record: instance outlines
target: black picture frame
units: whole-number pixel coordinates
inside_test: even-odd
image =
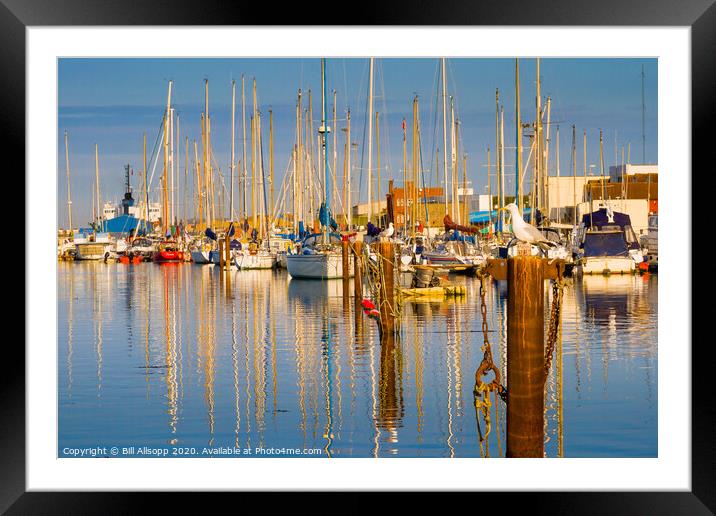
[[[692,116],[692,163],[713,164],[708,138],[712,138],[716,108],[716,5],[713,0],[666,1],[624,0],[559,0],[525,3],[514,0],[483,2],[427,0],[412,5],[407,2],[388,4],[362,2],[360,9],[351,9],[345,19],[360,25],[541,25],[691,26]],[[24,30],[29,26],[100,25],[240,25],[257,23],[284,24],[336,24],[336,20],[311,11],[316,4],[304,6],[300,15],[288,8],[274,9],[258,3],[233,3],[205,0],[197,2],[157,0],[145,3],[121,0],[3,0],[0,6],[0,103],[3,122],[1,129],[5,149],[24,149],[26,101],[25,94],[26,43]],[[683,341],[677,344],[692,356],[692,384],[675,381],[675,388],[683,389],[684,399],[692,401],[692,488],[691,492],[588,493],[533,493],[529,495],[530,512],[605,514],[713,514],[716,510],[716,474],[713,388],[710,381],[709,341],[699,348],[692,345],[692,321],[684,321]],[[0,379],[0,512],[11,514],[73,514],[91,512],[114,513],[137,512],[140,493],[25,493],[25,356],[22,347],[15,346],[4,355],[13,365],[4,367]],[[498,495],[479,494],[475,501],[483,512],[492,504],[504,511],[525,503],[525,495]],[[172,496],[170,501],[162,500],[162,510],[167,511],[183,497]],[[15,169],[25,168],[24,153],[14,153],[21,155]],[[693,178],[692,171],[680,172]],[[686,219],[684,227],[694,227]],[[141,509],[149,508],[143,500]]]

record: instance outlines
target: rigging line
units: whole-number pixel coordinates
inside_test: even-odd
[[[384,127],[391,128],[385,92],[384,76],[383,63],[381,59],[380,64],[381,90],[383,109],[383,117],[385,118]],[[385,130],[383,134],[384,140],[385,140],[386,158],[385,170],[389,173],[389,178],[393,179],[391,160],[390,130]]]
[[[430,148],[431,150],[430,164],[431,162],[430,171],[432,172],[434,163],[437,168],[438,168],[440,164],[434,162],[435,154],[433,151],[436,150],[437,144],[438,115],[439,90],[438,92],[439,85],[439,59],[435,66],[435,73],[433,85],[435,94],[434,97],[435,101],[434,108],[431,105],[431,116],[433,120],[433,134]],[[439,183],[434,186],[439,186]],[[432,179],[432,173],[430,178]]]
[[[156,166],[156,161],[158,158],[158,151],[157,153],[158,145],[160,140],[163,135],[164,125],[164,116],[162,116],[162,120],[159,125],[159,128],[157,136],[149,161],[151,162],[152,158],[155,157],[155,163],[152,169],[152,173],[149,180],[147,186],[146,184],[146,189],[149,190],[154,175],[154,171]]]
[[[345,107],[344,112],[350,109],[350,104],[348,103],[349,95],[348,87],[347,82],[347,75],[346,68],[345,59],[341,59],[341,63],[343,74],[344,89]]]
[[[359,180],[358,200],[358,204],[360,204],[360,198],[362,191],[363,179],[364,163],[364,159],[366,144],[368,118],[366,117],[363,122],[363,132],[361,150],[361,162]],[[364,114],[367,114],[368,117],[372,115],[368,113],[369,99],[369,93],[365,98],[365,107]],[[368,91],[370,91],[370,84],[368,84]],[[370,82],[370,79],[367,81]]]
[[[418,152],[420,164],[420,175],[422,176],[423,194],[423,199],[425,210],[425,226],[428,227],[429,225],[429,219],[427,199],[426,194],[427,194],[425,182],[425,176],[423,168],[422,150],[421,135],[419,110],[418,113],[417,120],[418,136]]]

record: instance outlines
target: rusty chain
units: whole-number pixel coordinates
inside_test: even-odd
[[[561,328],[561,308],[563,296],[564,283],[561,270],[558,268],[557,280],[553,281],[552,290],[552,302],[550,310],[550,319],[548,327],[547,344],[545,348],[544,367],[544,377],[546,382],[549,372],[554,352]]]
[[[488,335],[487,315],[487,311],[485,299],[485,280],[489,275],[482,270],[477,273],[480,279],[480,293],[482,322],[483,342],[482,350],[483,352],[483,358],[475,374],[475,385],[474,392],[476,408],[480,405],[484,406],[485,402],[480,402],[478,398],[481,394],[489,401],[489,391],[495,391],[505,403],[507,400],[507,390],[501,382],[501,376],[499,370],[494,363]],[[486,384],[482,381],[482,377],[488,374],[491,370],[495,376],[491,383]]]

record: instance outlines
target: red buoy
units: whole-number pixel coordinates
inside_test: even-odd
[[[375,309],[376,308],[375,304],[368,299],[363,299],[361,302],[362,305],[364,309],[369,310]]]

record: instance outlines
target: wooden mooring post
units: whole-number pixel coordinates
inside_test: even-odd
[[[544,280],[556,279],[564,271],[564,261],[547,259],[518,251],[518,255],[511,258],[488,260],[486,271],[496,280],[508,280],[507,317],[507,387],[506,456],[518,458],[544,457],[544,386],[545,382],[544,303]]]
[[[395,324],[395,317],[396,311],[394,273],[395,263],[395,245],[388,241],[380,241],[375,248],[382,276],[378,297],[378,307],[380,314],[380,325],[381,333],[392,333],[396,331]]]
[[[354,276],[354,294],[357,313],[360,312],[362,308],[361,303],[363,299],[362,295],[363,293],[362,280],[363,276],[362,257],[362,252],[363,242],[359,241],[353,242]]]
[[[223,239],[218,238],[217,241],[219,257],[220,272],[223,272],[224,268],[224,254],[223,243]]]
[[[350,289],[350,268],[349,264],[350,256],[350,251],[349,244],[348,240],[344,238],[341,242],[342,252],[342,282],[343,294],[344,300],[348,298]]]
[[[362,250],[363,242],[357,241],[352,244],[354,265],[354,298],[355,300],[354,319],[357,341],[362,340],[363,328],[362,299],[363,288],[362,283],[363,272],[362,267]]]
[[[230,270],[231,262],[230,236],[229,236],[228,231],[225,236],[224,250],[225,250],[224,264],[227,272]]]
[[[507,383],[508,387],[507,418],[507,457],[542,457],[544,453],[544,290],[543,258],[531,256],[516,256],[507,260],[508,301],[507,332]]]

